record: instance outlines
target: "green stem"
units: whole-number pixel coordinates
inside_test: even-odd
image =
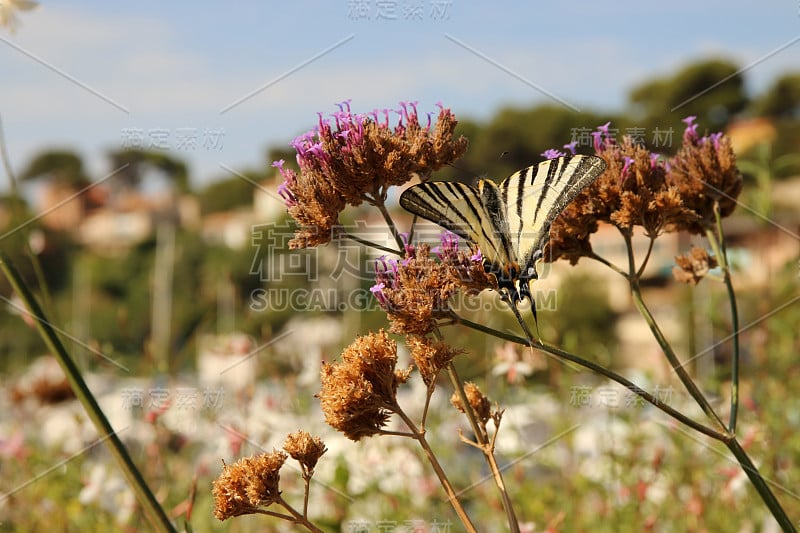
[[[738,441],[732,436],[729,440],[723,441],[736,458],[742,468],[761,497],[784,532],[793,533],[797,531],[794,524],[787,515],[767,483],[761,475],[756,467]]]
[[[380,195],[376,194],[374,199],[374,204],[379,210],[391,232],[400,250],[404,249],[405,245],[390,214],[386,208],[383,197]]]
[[[659,399],[620,375],[598,364],[555,347],[545,344],[536,344],[535,348],[593,371],[609,379],[618,383],[673,418],[697,431],[717,440],[724,441],[729,437],[727,433],[722,433],[697,422],[680,412],[663,403]],[[453,314],[454,322],[505,340],[523,345],[529,346],[528,339],[493,329]]]
[[[337,237],[344,238],[348,239],[363,245],[369,247],[385,252],[395,255],[401,256],[404,254],[399,251],[361,238],[353,234],[349,233],[345,229],[340,229],[337,233]]]
[[[695,383],[677,356],[658,325],[654,317],[643,300],[639,283],[639,276],[634,257],[631,233],[618,227],[625,240],[629,266],[628,279],[635,306],[648,325],[655,338],[683,385],[708,417],[722,428],[727,428],[719,417]]]
[[[595,260],[605,265],[610,268],[614,271],[627,279],[629,277],[627,272],[620,268],[616,265],[612,263],[604,257],[598,255],[592,251],[587,257]]]
[[[709,419],[718,424],[720,428],[727,428],[724,424],[690,376],[684,366],[680,361],[644,302],[638,282],[638,280],[631,279],[631,290],[635,305],[646,322],[659,345],[662,349],[671,366],[689,393],[695,400]]]
[[[476,533],[476,530],[460,501],[444,470],[435,455],[424,435],[416,426],[413,422],[399,406],[395,405],[390,409],[399,416],[408,427],[413,434],[411,437],[418,441],[422,448],[429,462],[433,468],[439,480],[447,495],[449,501],[462,523],[467,532]]]
[[[714,211],[716,220],[717,234],[707,228],[706,235],[723,273],[723,279],[728,295],[731,316],[733,351],[731,370],[731,385],[730,414],[728,428],[731,433],[735,434],[737,425],[739,401],[740,348],[739,339],[739,321],[737,305],[730,272],[730,266],[728,261],[724,233],[722,227],[718,201],[714,203]]]
[[[447,366],[448,375],[464,410],[477,442],[477,446],[482,452],[492,473],[496,485],[501,495],[501,499],[510,529],[512,533],[519,533],[519,525],[514,508],[503,479],[502,472],[497,464],[494,454],[493,440],[490,442],[485,425],[479,422],[466,394],[463,382],[460,378],[452,361]],[[437,327],[435,334],[440,341],[442,337]]]
[[[279,494],[276,502],[292,515],[288,516],[277,513],[281,517],[296,524],[301,525],[310,531],[316,533],[324,533],[322,530],[309,521],[305,514],[301,514],[282,498],[280,494]]]
[[[649,236],[649,242],[647,251],[645,256],[636,274],[636,278],[640,280],[649,261],[654,245],[655,237]]]
[[[172,533],[176,531],[173,525],[149,488],[141,473],[132,460],[126,449],[101,409],[82,377],[79,370],[67,352],[53,328],[45,317],[41,308],[30,290],[4,254],[0,251],[0,267],[14,289],[23,301],[31,315],[36,321],[36,326],[46,345],[59,362],[74,392],[86,411],[96,428],[100,437],[104,439],[132,488],[152,525],[157,531]]]

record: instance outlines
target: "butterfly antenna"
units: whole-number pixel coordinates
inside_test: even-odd
[[[536,331],[537,339],[538,337],[540,344],[541,342],[541,334],[539,329],[538,322],[536,307],[535,301],[531,298],[531,311],[533,318]]]
[[[532,354],[535,347],[542,344],[541,337],[538,327],[538,321],[536,318],[536,314],[535,307],[532,307],[532,310],[536,327],[537,335],[535,340],[530,329],[520,313],[515,303],[509,297],[504,294],[502,299],[508,304],[519,323],[528,341]],[[581,368],[576,365],[545,352],[549,356],[555,359],[562,364],[573,370],[581,371]],[[531,303],[534,305],[532,300]]]
[[[531,348],[536,344],[541,344],[540,335],[535,338],[527,324],[524,320],[519,311],[515,303],[509,299],[505,299],[514,314],[524,333],[528,341]],[[537,334],[538,332],[538,323],[537,325]]]

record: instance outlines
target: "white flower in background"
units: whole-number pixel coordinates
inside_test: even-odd
[[[244,333],[236,332],[230,334],[220,335],[201,335],[198,344],[197,364],[200,383],[209,386],[217,386],[222,385],[233,391],[245,389],[253,386],[257,374],[259,357],[263,355],[255,340]]]
[[[122,476],[115,472],[109,472],[109,467],[104,463],[93,463],[89,468],[89,474],[85,485],[79,494],[79,502],[84,505],[93,504],[99,505],[103,509],[114,514],[118,524],[126,524],[130,519],[136,507],[136,500],[133,493]]]
[[[6,27],[13,35],[20,24],[15,11],[28,11],[38,6],[38,2],[27,0],[0,0],[0,27]]]
[[[492,370],[492,375],[505,375],[507,380],[511,384],[517,384],[523,382],[525,378],[531,375],[538,370],[544,369],[548,366],[543,355],[539,352],[532,352],[526,348],[519,349],[514,343],[507,342],[495,349],[495,364]]]
[[[330,360],[339,354],[331,349],[341,341],[342,327],[340,321],[327,317],[318,317],[310,319],[293,318],[284,326],[283,331],[286,335],[272,345],[275,353],[290,359],[299,372],[297,379],[297,383],[302,386],[317,386],[319,381],[321,361],[326,355]]]

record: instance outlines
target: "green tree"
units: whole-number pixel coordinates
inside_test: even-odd
[[[74,152],[67,150],[46,150],[36,155],[20,175],[21,180],[30,180],[42,177],[62,185],[66,185],[81,189],[88,184],[89,180],[84,171],[82,158]]]
[[[262,174],[252,171],[246,171],[241,175],[213,182],[204,189],[199,195],[201,210],[203,214],[225,211],[238,207],[252,204],[255,185],[265,178]]]
[[[724,127],[734,115],[743,110],[749,102],[745,91],[743,74],[735,63],[721,59],[709,59],[690,64],[674,74],[648,81],[634,88],[630,93],[629,98],[635,118],[642,121],[644,126],[664,128],[678,126],[681,118],[691,115],[697,116],[700,124],[710,129],[719,129]]]
[[[509,107],[502,109],[486,124],[482,126],[470,120],[462,120],[459,125],[459,133],[466,136],[471,142],[464,158],[456,164],[459,171],[455,174],[461,178],[480,176],[487,176],[498,181],[504,179],[512,173],[542,160],[542,152],[553,147],[564,152],[563,145],[570,142],[574,134],[578,134],[582,130],[594,130],[596,126],[609,119],[594,113],[573,111],[563,106],[549,105],[542,105],[529,108],[519,108]],[[579,150],[586,151],[587,146],[578,146]]]
[[[168,155],[164,152],[134,149],[110,151],[108,155],[113,169],[119,169],[114,177],[125,187],[134,188],[138,186],[148,170],[157,170],[163,173],[172,183],[178,192],[184,193],[189,191],[188,171],[184,162]]]
[[[776,80],[770,88],[758,99],[754,103],[753,107],[756,114],[772,118],[795,119],[800,118],[800,72],[794,72],[783,76]]]

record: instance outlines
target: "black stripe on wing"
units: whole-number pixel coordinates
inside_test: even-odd
[[[483,202],[478,189],[458,182],[427,182],[407,189],[400,197],[400,203],[403,208],[421,217],[440,225],[479,247],[485,258],[494,263],[504,265],[508,260],[507,248]]]

